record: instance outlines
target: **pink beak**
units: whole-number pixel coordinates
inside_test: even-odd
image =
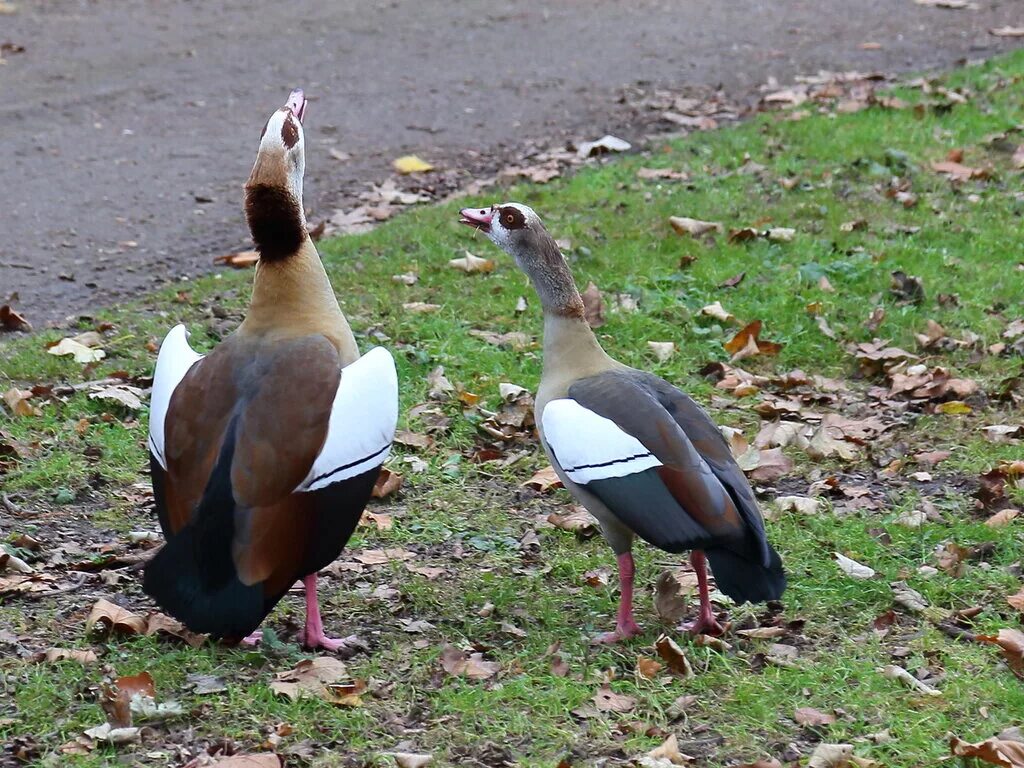
[[[460,211],[460,217],[459,222],[475,228],[485,232],[489,232],[493,215],[493,209],[481,209],[465,208]]]
[[[301,89],[296,89],[291,92],[285,105],[285,108],[289,109],[292,113],[301,123],[303,119],[307,103],[306,97]]]

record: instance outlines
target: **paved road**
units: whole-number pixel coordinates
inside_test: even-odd
[[[785,79],[821,68],[898,71],[936,67],[1005,50],[1013,43],[988,35],[989,27],[1024,24],[1020,0],[979,0],[980,11],[920,7],[911,0],[504,0],[380,0],[196,2],[192,0],[17,0],[17,12],[0,16],[0,41],[26,46],[0,66],[0,301],[18,290],[21,309],[37,324],[127,298],[159,282],[211,269],[211,256],[246,244],[239,199],[264,120],[294,85],[313,95],[307,131],[308,204],[321,212],[388,172],[389,159],[410,150],[452,169],[474,152],[473,168],[506,159],[526,143],[572,135],[593,137],[613,127],[630,139],[625,108],[614,99],[622,87],[641,81],[667,87],[721,83],[733,95],[748,94],[769,76]],[[353,155],[347,164],[329,157],[331,147]],[[882,44],[881,50],[861,50],[866,40]]]

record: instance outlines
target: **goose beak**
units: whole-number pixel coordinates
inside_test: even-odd
[[[286,103],[285,108],[290,110],[297,119],[302,123],[307,103],[307,100],[302,89],[296,89],[291,92]]]
[[[459,222],[467,225],[486,233],[490,232],[491,223],[493,215],[493,210],[489,209],[481,209],[465,208],[460,211],[460,217]]]

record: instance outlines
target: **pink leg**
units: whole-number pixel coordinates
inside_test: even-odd
[[[613,632],[603,633],[594,639],[594,643],[609,644],[641,634],[641,630],[634,620],[632,608],[633,589],[635,569],[632,553],[628,552],[618,556],[618,561],[620,588],[620,601],[616,624],[616,628]]]
[[[263,639],[262,629],[258,628],[253,632],[241,639],[241,644],[251,646],[257,646]]]
[[[710,600],[707,576],[706,557],[702,550],[692,550],[690,559],[697,576],[698,582],[700,606],[700,612],[697,620],[684,628],[692,634],[706,634],[716,636],[723,634],[726,630],[717,620],[713,612]]]
[[[354,636],[342,639],[332,639],[325,636],[322,623],[318,602],[316,581],[318,576],[314,573],[304,578],[303,582],[305,590],[306,612],[306,618],[304,634],[304,646],[311,649],[321,648],[333,652],[341,650],[350,650],[361,645],[358,639]]]

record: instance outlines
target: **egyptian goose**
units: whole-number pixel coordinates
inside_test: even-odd
[[[325,637],[317,599],[317,572],[337,557],[357,525],[391,445],[397,420],[397,379],[393,359],[383,347],[361,356],[306,227],[302,201],[304,146],[302,121],[307,101],[298,89],[265,125],[253,170],[245,186],[245,214],[259,256],[249,312],[237,331],[204,357],[191,349],[183,324],[172,329],[160,347],[152,392],[148,446],[157,513],[167,542],[145,568],[144,588],[160,605],[192,630],[227,639],[256,641],[256,628],[299,577],[304,581],[307,619],[302,640],[307,647],[340,650],[346,641]]]
[[[764,524],[750,486],[713,421],[695,401],[660,377],[624,365],[607,356],[585,319],[583,303],[563,255],[535,212],[524,204],[508,203],[485,209],[463,209],[460,221],[477,229],[514,258],[533,283],[544,310],[543,372],[536,400],[536,421],[543,446],[564,487],[600,521],[603,535],[618,557],[621,596],[615,631],[597,637],[598,642],[614,642],[640,633],[632,612],[634,563],[631,552],[634,535],[672,554],[688,550],[699,582],[700,613],[690,632],[722,633],[709,599],[706,566],[709,561],[719,589],[738,603],[779,599],[787,585],[780,558],[767,541]]]

